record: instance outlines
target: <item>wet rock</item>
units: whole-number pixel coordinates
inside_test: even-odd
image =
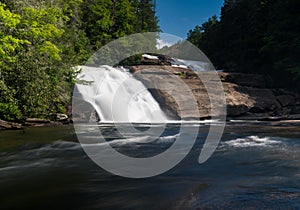
[[[223,83],[227,104],[227,115],[230,116],[238,116],[246,113],[252,108],[254,104],[254,100],[247,94],[245,92],[244,94],[245,90],[240,88],[238,85],[230,83]]]
[[[22,125],[17,123],[8,122],[3,120],[0,120],[0,129],[6,129],[11,130],[22,129]]]
[[[50,123],[50,120],[37,118],[28,118],[24,121],[27,123],[38,124],[45,124]]]
[[[223,83],[225,93],[227,101],[228,116],[238,116],[244,114],[248,112],[253,113],[263,113],[268,112],[277,108],[279,104],[276,104],[276,99],[274,95],[272,90],[268,89],[264,89],[242,86],[230,83]]]
[[[71,120],[73,121],[71,122],[82,123],[96,122],[100,121],[100,117],[99,116],[95,110],[90,110],[92,111],[87,111],[82,113],[78,113],[74,115],[73,116]]]
[[[249,87],[248,89],[247,87],[247,91],[246,93],[251,97],[254,102],[255,100],[253,107],[251,107],[252,109],[257,111],[256,113],[268,112],[272,110],[276,105],[276,98],[272,90],[270,89],[262,89]]]
[[[278,100],[282,107],[290,106],[294,106],[296,101],[294,96],[290,95],[279,95],[278,97],[277,95],[277,100]]]
[[[245,105],[227,105],[227,116],[231,117],[238,116],[239,116],[248,112],[249,111],[249,107],[248,107]]]
[[[57,113],[53,114],[50,115],[50,120],[56,122],[67,122],[69,121],[69,117],[65,114]]]

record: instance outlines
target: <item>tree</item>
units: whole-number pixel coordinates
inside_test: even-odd
[[[4,56],[1,56],[1,77],[5,94],[14,99],[13,101],[19,112],[26,116],[45,116],[49,113],[57,111],[60,106],[58,84],[64,80],[63,73],[57,64],[61,61],[61,49],[55,44],[55,40],[61,37],[64,32],[63,28],[63,24],[65,17],[60,9],[54,6],[41,9],[37,9],[30,7],[25,7],[20,10],[20,14],[16,14],[12,13],[8,10],[3,10],[4,5],[1,5],[2,15],[2,22],[4,22],[2,29],[6,35],[4,38],[5,41],[7,36],[10,44],[8,46],[5,42],[1,42],[1,49],[4,49]],[[1,103],[7,105],[1,107],[8,107],[13,102],[1,97]]]
[[[88,39],[89,37],[90,43],[94,46],[94,50],[98,49],[112,39],[112,37],[110,33],[110,30],[113,25],[113,20],[111,17],[112,7],[113,5],[111,0],[87,0],[84,4],[84,15],[85,29]]]
[[[186,39],[195,45],[198,46],[200,46],[202,41],[202,37],[203,35],[201,27],[198,25],[196,25],[194,29],[189,31],[187,35],[188,38]]]
[[[150,0],[132,0],[132,2],[135,8],[135,14],[137,14],[137,18],[135,24],[134,23],[135,31],[136,33],[143,32],[156,32],[160,31],[160,29],[158,25],[158,19],[156,16],[156,1]]]
[[[44,117],[53,112],[65,112],[65,106],[70,100],[72,88],[77,73],[72,67],[84,64],[93,52],[113,40],[130,34],[147,31],[158,31],[157,19],[155,15],[155,5],[153,1],[124,0],[1,0],[0,6],[0,117],[9,120],[13,120],[24,117]],[[140,44],[136,39],[129,42],[123,39],[123,48],[129,55],[134,43]],[[155,37],[147,40],[146,45],[155,41]],[[114,56],[123,52],[115,52]]]
[[[300,32],[299,24],[300,18],[299,12],[300,6],[300,2],[296,0],[289,0],[285,1],[275,0],[226,0],[222,8],[220,21],[215,21],[212,19],[198,27],[188,33],[188,39],[203,50],[218,68],[226,69],[230,69],[241,72],[245,72],[266,74],[272,77],[278,86],[291,86],[293,83],[295,87],[300,78],[300,63],[298,57],[300,50],[299,34]]]
[[[12,35],[16,30],[17,25],[20,23],[21,19],[20,15],[15,14],[6,9],[4,4],[0,4],[0,21],[1,25],[0,30],[0,66],[3,66],[0,70],[0,118],[9,120],[13,120],[17,119],[21,117],[21,113],[18,108],[17,101],[15,98],[15,90],[11,88],[7,85],[7,77],[10,73],[5,71],[5,66],[7,62],[16,62],[17,58],[16,57],[16,52],[21,48],[23,44],[28,44],[29,42],[25,40],[12,36]]]

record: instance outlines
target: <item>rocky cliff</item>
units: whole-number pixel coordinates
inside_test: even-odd
[[[192,70],[184,68],[170,66],[152,65],[135,66],[130,68],[132,72],[138,78],[147,85],[153,88],[152,93],[167,114],[173,118],[178,119],[192,119],[194,118],[207,119],[214,115],[218,115],[218,113],[211,113],[211,107],[209,97],[206,88],[202,81],[205,80],[214,86],[214,82],[211,78],[209,72],[201,73],[201,80]],[[222,82],[226,98],[227,112],[228,119],[249,119],[268,120],[291,119],[300,119],[300,94],[281,89],[273,89],[266,85],[270,83],[266,77],[261,75],[218,72],[219,76]],[[190,98],[186,98],[191,90],[197,102],[197,106],[198,110],[195,111],[190,103]],[[174,77],[170,76],[166,77],[163,73],[165,71],[175,76],[184,83],[179,85],[174,83]],[[218,98],[217,94],[211,96]]]

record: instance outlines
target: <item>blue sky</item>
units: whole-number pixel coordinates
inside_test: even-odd
[[[186,38],[186,35],[190,29],[193,29],[197,24],[200,25],[204,22],[210,17],[215,14],[219,17],[220,13],[224,0],[157,0],[157,15],[160,21],[159,24],[164,33],[172,34],[178,36],[182,38]]]

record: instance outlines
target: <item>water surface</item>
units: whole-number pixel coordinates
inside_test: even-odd
[[[228,124],[222,140],[213,156],[205,163],[200,165],[197,161],[208,129],[208,125],[201,126],[198,135],[197,142],[189,155],[176,167],[164,174],[153,178],[141,179],[129,179],[116,176],[109,173],[98,167],[84,152],[77,140],[74,131],[71,126],[41,128],[28,128],[23,131],[0,131],[0,204],[2,209],[127,209],[300,209],[300,134],[299,123],[279,123],[237,122]],[[167,149],[175,140],[179,127],[174,124],[168,126],[162,137],[156,141],[148,144],[138,143],[129,143],[118,135],[115,128],[109,125],[99,127],[113,147],[122,153],[137,157],[156,155]],[[139,138],[132,133],[132,137]]]

